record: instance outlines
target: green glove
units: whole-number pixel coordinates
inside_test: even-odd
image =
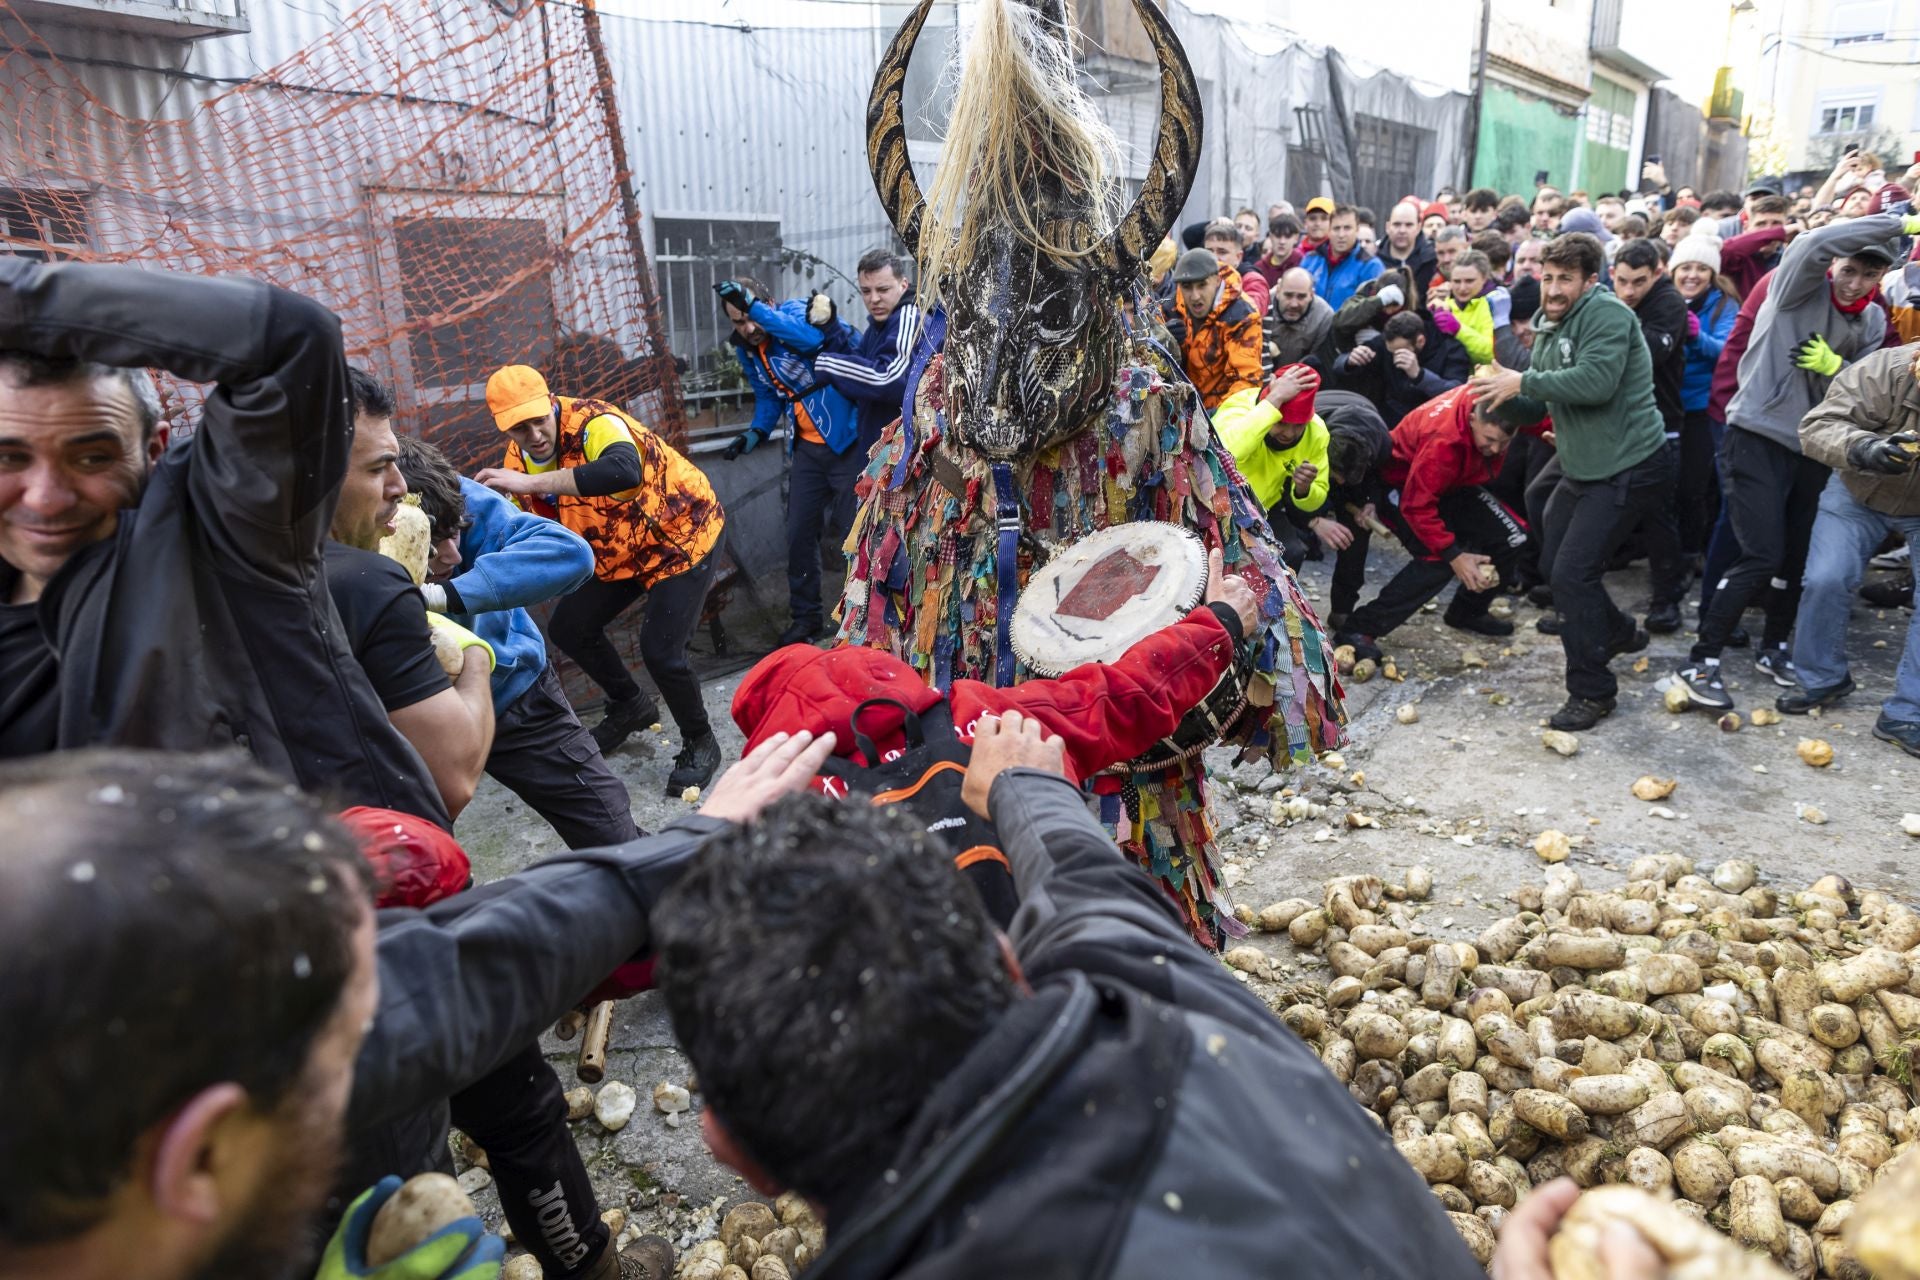
[[[1794,362],[1799,368],[1830,377],[1838,373],[1843,366],[1842,357],[1830,347],[1823,335],[1815,334],[1801,344],[1796,350]]]
[[[430,635],[436,655],[450,676],[456,677],[465,660],[464,649],[478,646],[486,651],[489,673],[497,667],[497,656],[489,643],[479,636],[444,614],[429,612]]]
[[[1920,236],[1920,214],[1909,213],[1903,218],[1901,234],[1909,236]]]
[[[365,1261],[368,1238],[377,1212],[403,1184],[399,1177],[387,1176],[353,1202],[328,1245],[314,1280],[496,1280],[501,1272],[506,1242],[487,1231],[477,1217],[457,1219],[410,1251],[376,1268]]]

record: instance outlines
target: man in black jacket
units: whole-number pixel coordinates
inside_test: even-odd
[[[424,910],[369,911],[357,849],[320,803],[232,756],[116,751],[60,753],[0,765],[0,827],[41,833],[0,861],[1,1070],[12,1104],[0,1115],[0,1274],[80,1280],[137,1275],[152,1280],[211,1280],[280,1275],[319,1247],[312,1235],[345,1134],[385,1123],[438,1100],[443,1116],[432,1142],[378,1172],[404,1174],[447,1163],[443,1099],[506,1063],[616,965],[648,945],[647,912],[709,837],[811,781],[833,743],[800,735],[767,742],[716,782],[701,810],[633,844],[564,854]],[[453,1275],[500,1255],[498,1240],[474,1217],[449,1228],[468,1242],[434,1261],[401,1259],[379,1275]],[[540,1254],[551,1217],[508,1202],[507,1217],[553,1278],[581,1274],[612,1255],[597,1217],[577,1233],[589,1261],[567,1271]],[[596,1273],[663,1280],[672,1262],[666,1242],[649,1238]],[[344,1229],[330,1247],[325,1275],[372,1275]],[[355,1202],[360,1246],[379,1195]],[[127,1071],[127,1049],[138,1045],[140,1067]],[[75,1095],[93,1099],[82,1115],[68,1104]]]
[[[1652,359],[1655,402],[1665,430],[1668,452],[1678,466],[1679,442],[1685,414],[1681,399],[1688,338],[1698,330],[1698,322],[1666,271],[1666,246],[1653,238],[1639,238],[1622,245],[1611,266],[1614,293],[1634,311]],[[1653,634],[1669,634],[1681,628],[1680,604],[1686,586],[1677,515],[1670,504],[1642,526],[1638,539],[1648,555],[1653,592],[1644,626]]]
[[[280,775],[342,802],[403,810],[446,825],[447,813],[421,759],[390,724],[364,673],[351,656],[325,583],[323,547],[353,436],[338,319],[314,301],[255,281],[0,257],[0,573],[0,758],[96,744],[193,750],[238,745]],[[151,388],[135,370],[150,366],[214,386],[193,437],[168,444]]]
[[[1380,525],[1376,507],[1386,493],[1378,472],[1392,454],[1392,437],[1386,424],[1368,399],[1355,392],[1322,390],[1315,399],[1315,411],[1329,429],[1328,455],[1331,480],[1326,503],[1305,524],[1323,546],[1336,554],[1327,615],[1330,627],[1338,631],[1357,603],[1365,581],[1365,569],[1372,530]]]
[[[769,808],[746,838],[716,838],[654,913],[661,991],[700,1081],[708,1143],[764,1194],[784,1184],[823,1208],[829,1238],[806,1272],[812,1278],[1177,1275],[1202,1258],[1221,1275],[1301,1274],[1475,1279],[1484,1276],[1419,1178],[1307,1046],[1191,938],[1174,904],[1095,821],[1037,724],[1012,713],[977,728],[963,794],[975,812],[991,817],[1022,896],[1009,938],[994,931],[975,893],[923,827],[895,811],[801,796]]]

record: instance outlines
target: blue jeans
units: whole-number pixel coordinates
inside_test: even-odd
[[[1850,609],[1869,560],[1889,531],[1897,531],[1920,554],[1920,515],[1892,516],[1874,511],[1855,500],[1836,473],[1821,494],[1809,548],[1793,646],[1793,660],[1802,686],[1811,691],[1833,687],[1847,679],[1846,639]],[[1885,718],[1899,722],[1920,722],[1920,610],[1911,616],[1905,647],[1896,675],[1894,692],[1882,705]]]

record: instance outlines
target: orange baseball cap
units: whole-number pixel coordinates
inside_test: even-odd
[[[1323,212],[1331,215],[1336,208],[1335,203],[1331,198],[1324,196],[1317,196],[1308,200],[1304,207],[1304,212]]]
[[[545,417],[552,410],[552,400],[548,385],[539,371],[527,365],[509,365],[496,370],[489,378],[486,385],[486,401],[499,430],[504,431],[528,420]]]

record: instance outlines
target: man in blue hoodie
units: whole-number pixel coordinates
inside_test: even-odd
[[[921,325],[921,316],[913,295],[910,260],[898,256],[890,248],[874,248],[863,255],[857,264],[856,281],[871,322],[853,350],[843,353],[822,353],[814,361],[815,374],[857,404],[859,418],[856,463],[864,463],[885,427],[901,415],[908,370]]]
[[[792,299],[775,306],[765,301],[766,288],[744,277],[714,286],[733,331],[729,340],[755,398],[755,418],[722,454],[729,461],[761,444],[784,420],[790,469],[787,506],[788,568],[791,622],[777,642],[781,645],[810,641],[825,633],[819,543],[823,527],[836,542],[844,539],[854,516],[853,488],[864,456],[854,448],[860,428],[853,402],[814,372],[813,361],[823,350],[852,350],[857,335],[836,316],[832,301],[821,293],[808,300]]]
[[[557,522],[522,510],[489,488],[460,476],[437,447],[413,437],[400,437],[398,466],[433,526],[428,581],[419,588],[430,610],[452,618],[490,643],[497,661],[491,679],[496,729],[484,770],[544,817],[570,848],[601,847],[639,838],[626,786],[609,768],[596,741],[574,713],[548,657],[545,640],[526,607],[570,593],[593,574],[593,554],[586,541]]]

